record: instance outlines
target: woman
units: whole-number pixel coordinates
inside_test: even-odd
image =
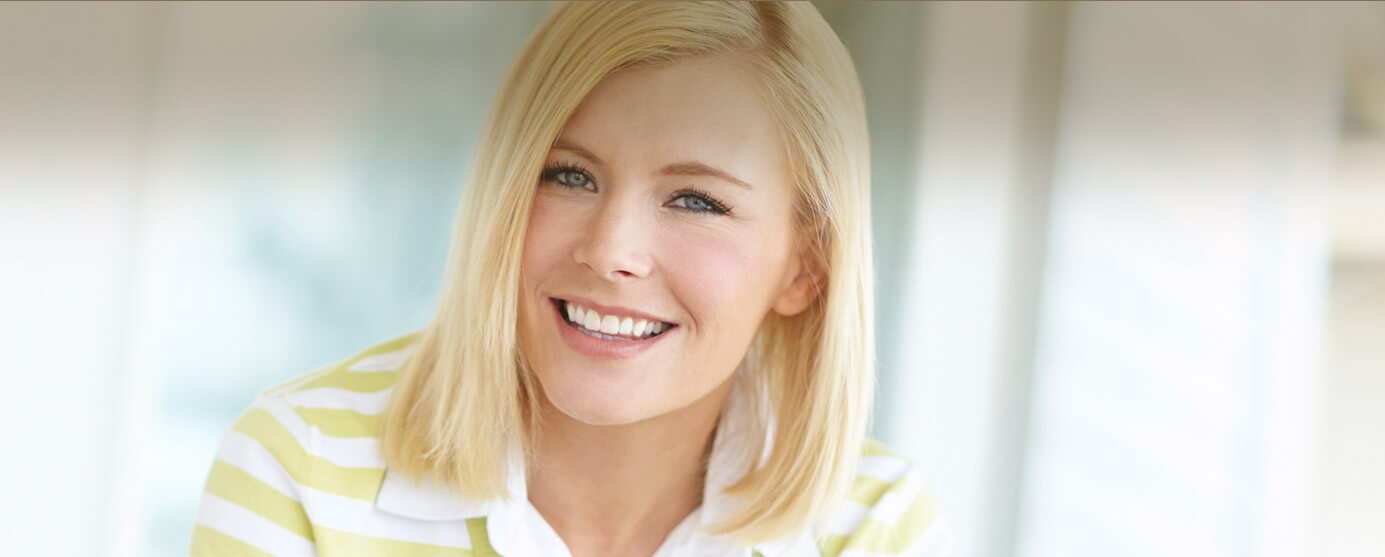
[[[228,433],[209,478],[192,545],[193,554],[456,555],[942,555],[950,550],[934,504],[906,462],[864,438],[873,387],[872,281],[869,236],[867,136],[859,83],[844,48],[811,4],[618,4],[563,4],[539,27],[508,70],[488,116],[459,213],[439,309],[428,327],[266,392]]]

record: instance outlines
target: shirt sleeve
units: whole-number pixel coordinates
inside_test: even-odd
[[[879,532],[862,531],[861,543],[874,549],[883,549],[885,554],[909,557],[953,557],[952,535],[936,499],[924,486],[924,482],[916,470],[912,469],[890,487],[872,509],[873,514],[881,517]],[[872,555],[880,552],[862,552],[858,555]],[[857,554],[844,551],[843,557]],[[895,514],[892,523],[887,519]]]
[[[192,535],[190,554],[195,557],[214,556],[312,556],[316,554],[312,527],[302,504],[302,486],[308,484],[313,460],[309,445],[309,428],[281,398],[262,397],[240,416],[222,441],[206,483]]]
[[[919,557],[951,557],[953,553],[953,538],[936,499],[926,488],[921,475],[910,462],[892,453],[879,452],[863,456],[848,499],[826,525],[826,532],[821,544],[822,555],[838,557],[873,557],[896,556]]]

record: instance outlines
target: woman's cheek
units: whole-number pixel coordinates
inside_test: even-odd
[[[531,208],[523,249],[524,267],[532,271],[539,270],[543,263],[549,262],[562,250],[564,237],[561,233],[566,225],[565,219],[566,213],[556,206],[561,201],[541,192],[536,195]]]
[[[759,302],[753,298],[758,289],[754,286],[764,281],[762,265],[756,259],[759,251],[751,240],[755,235],[732,231],[717,231],[713,233],[686,230],[680,234],[663,234],[665,257],[661,258],[665,263],[664,269],[670,282],[679,286],[679,298],[699,308],[689,308],[695,312],[701,308],[702,318],[723,321],[717,317],[728,311],[744,311]]]

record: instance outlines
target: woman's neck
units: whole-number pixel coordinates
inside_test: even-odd
[[[569,548],[574,557],[586,555],[652,555],[670,532],[701,503],[705,468],[720,410],[730,386],[730,380],[686,408],[632,424],[613,426],[594,426],[576,420],[543,402],[540,431],[528,472],[528,499]]]

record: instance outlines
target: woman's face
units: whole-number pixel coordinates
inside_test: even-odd
[[[724,57],[703,57],[625,70],[608,76],[587,96],[563,128],[547,156],[529,218],[522,259],[519,332],[521,347],[552,407],[577,420],[594,425],[628,424],[675,412],[724,391],[768,310],[793,315],[811,303],[812,285],[796,253],[792,222],[793,186],[771,113],[751,75]]]

